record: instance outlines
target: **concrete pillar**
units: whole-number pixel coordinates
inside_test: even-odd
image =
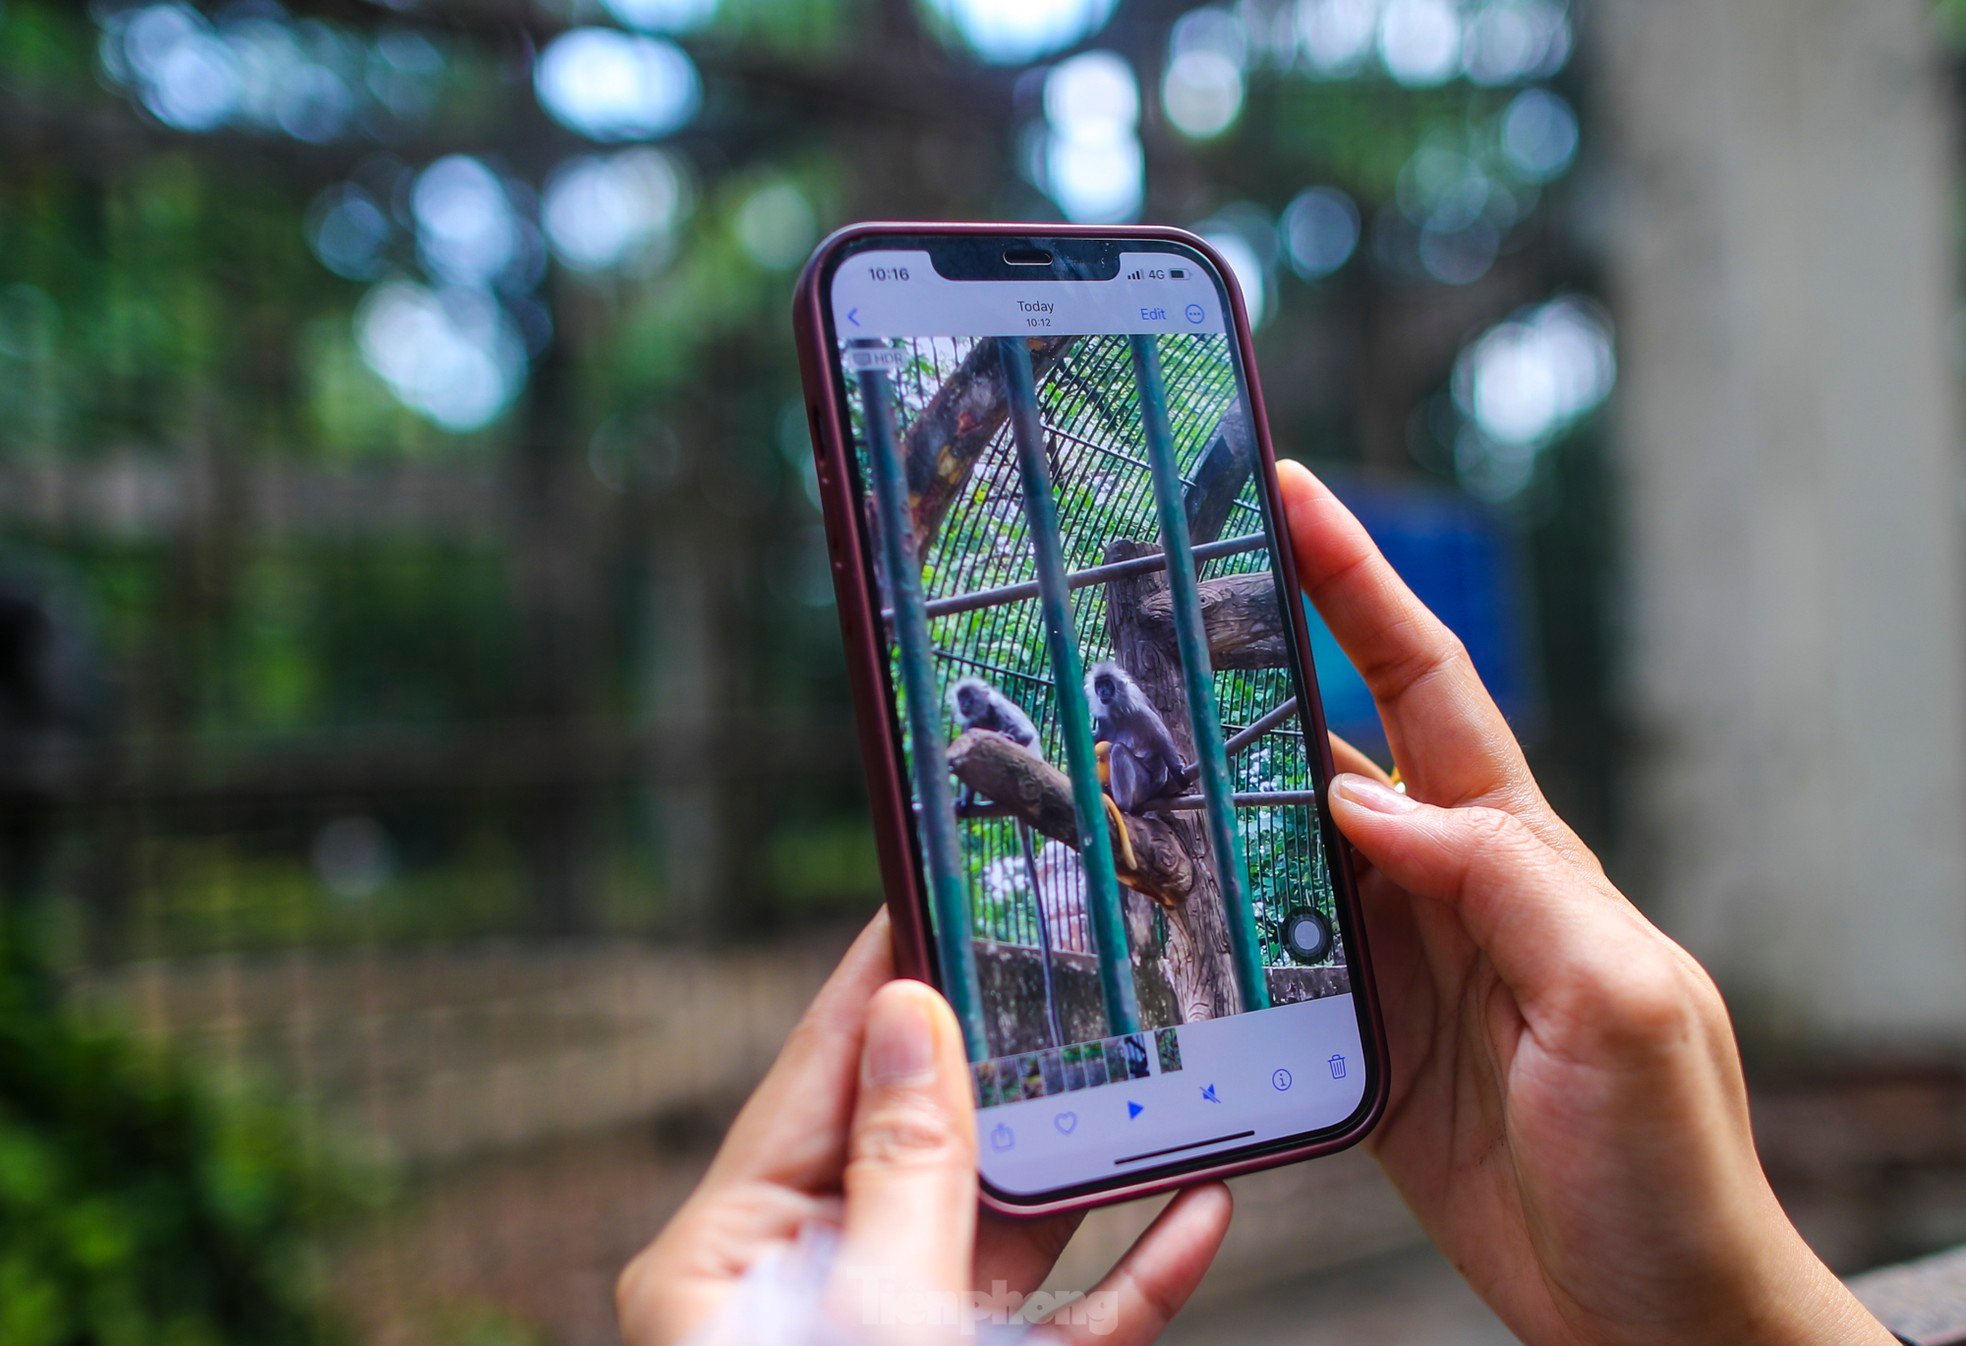
[[[1947,330],[1957,309],[1953,101],[1927,0],[1597,0],[1580,14],[1598,104],[1591,109],[1622,365],[1618,412],[1629,551],[1628,701],[1637,732],[1631,838],[1618,870],[1635,896],[1715,971],[1748,1033],[1841,1050],[1966,1042],[1966,635],[1960,425]]]

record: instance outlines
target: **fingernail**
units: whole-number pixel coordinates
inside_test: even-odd
[[[915,994],[888,994],[876,998],[867,1028],[862,1059],[862,1077],[869,1085],[888,1086],[923,1083],[933,1076],[935,1059],[933,1027]]]
[[[1417,802],[1404,794],[1367,777],[1355,774],[1342,774],[1333,781],[1333,791],[1355,805],[1377,813],[1395,815],[1410,813],[1417,807]]]

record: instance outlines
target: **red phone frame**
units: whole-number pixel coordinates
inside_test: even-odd
[[[1272,520],[1284,518],[1274,452],[1258,378],[1246,309],[1231,267],[1205,240],[1182,229],[1156,226],[1090,226],[1044,223],[865,222],[838,229],[819,244],[798,280],[792,318],[814,447],[821,501],[898,972],[936,986],[939,980],[909,833],[908,786],[891,730],[876,602],[867,582],[866,547],[859,508],[853,498],[850,429],[835,375],[824,288],[846,246],[881,237],[1084,238],[1178,243],[1199,253],[1222,279],[1247,386],[1264,488]],[[1331,847],[1337,901],[1343,906],[1353,995],[1362,999],[1361,1040],[1366,1053],[1367,1089],[1358,1111],[1334,1133],[1290,1148],[1237,1157],[1234,1152],[1204,1167],[1144,1177],[1048,1200],[1024,1201],[980,1183],[983,1204],[1007,1217],[1032,1218],[1120,1202],[1338,1152],[1355,1144],[1373,1129],[1385,1109],[1390,1076],[1383,1024],[1358,897],[1351,847]],[[1321,754],[1321,794],[1335,772],[1288,530],[1277,528],[1273,537],[1286,572],[1283,580],[1308,696],[1307,736]]]

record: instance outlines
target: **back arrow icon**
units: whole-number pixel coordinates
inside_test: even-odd
[[[846,315],[849,322],[856,326],[861,325],[857,316],[858,311],[857,307],[849,309]]]

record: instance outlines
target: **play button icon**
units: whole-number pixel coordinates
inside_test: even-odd
[[[1130,1120],[1138,1117],[1145,1110],[1142,1104],[1129,1100],[1127,1104],[1128,1114]]]

